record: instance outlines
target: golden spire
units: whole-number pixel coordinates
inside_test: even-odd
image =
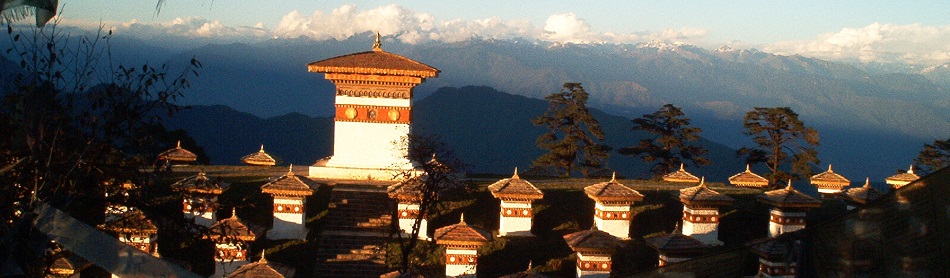
[[[703,176],[702,175],[701,180],[699,184],[699,186],[704,187],[706,187],[705,182],[704,184],[705,177]]]
[[[177,141],[177,145],[176,147],[177,149],[181,149],[181,141],[179,140]]]
[[[827,172],[833,172],[832,168],[832,164],[829,164]]]
[[[684,171],[684,163],[681,163],[680,167],[680,171]]]
[[[293,169],[293,165],[292,162],[289,166],[289,169],[287,175],[289,176],[293,176],[294,174]]]
[[[907,173],[912,174],[914,174],[913,165],[914,164],[910,165],[909,170],[908,169]]]
[[[788,184],[786,188],[784,188],[788,191],[790,191],[794,190],[792,186],[792,181],[790,178],[788,181]]]
[[[518,169],[516,166],[514,169],[514,173],[511,179],[520,179],[519,175],[518,174]]]
[[[458,223],[464,225],[466,224],[464,220],[464,213],[461,213],[460,218],[460,222]]]
[[[235,218],[237,218],[236,213],[236,208],[234,207],[232,207],[232,214],[231,218],[237,219]]]
[[[261,147],[259,152],[262,152],[263,154],[264,150],[264,144],[261,144]]]
[[[381,45],[381,37],[379,32],[377,32],[375,40],[373,47],[373,51],[378,52],[379,52],[383,51]]]
[[[751,172],[750,169],[750,164],[745,165],[748,166],[746,168],[746,172]]]
[[[616,183],[616,172],[613,172],[612,175],[612,179],[611,177],[610,183]]]
[[[866,182],[864,186],[866,188],[870,188],[869,177],[867,177],[866,180]]]

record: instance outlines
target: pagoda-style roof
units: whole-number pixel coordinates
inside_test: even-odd
[[[610,181],[596,184],[585,187],[584,191],[589,197],[597,202],[608,204],[629,204],[642,200],[644,196],[637,191],[617,182],[614,174]]]
[[[245,156],[241,158],[242,162],[248,165],[257,166],[273,166],[277,164],[277,159],[271,155],[265,152],[263,143],[259,151]]]
[[[491,238],[491,234],[481,229],[468,225],[464,221],[464,215],[462,215],[459,223],[437,229],[434,238],[438,244],[467,248],[476,248],[488,242]]]
[[[885,179],[886,183],[895,187],[898,188],[917,180],[921,177],[914,173],[913,165],[911,165],[907,172],[897,174],[889,177]]]
[[[703,177],[698,185],[688,188],[680,189],[680,199],[683,204],[687,205],[710,206],[725,206],[730,204],[735,200],[730,197],[708,188],[705,183]]]
[[[692,183],[699,182],[700,178],[686,171],[685,171],[683,162],[679,170],[668,174],[663,176],[662,179],[669,182],[683,182]]]
[[[779,208],[802,208],[804,209],[817,208],[821,206],[821,201],[809,196],[794,189],[792,186],[791,180],[790,179],[786,188],[779,189],[765,192],[757,196],[757,199],[761,202]]]
[[[388,187],[387,188],[387,193],[390,198],[405,202],[419,202],[421,199],[421,187],[426,177],[427,176],[423,175],[400,181]]]
[[[210,238],[216,241],[224,241],[237,240],[246,242],[250,242],[255,240],[264,233],[264,228],[245,221],[237,217],[235,211],[232,211],[232,216],[229,218],[221,220],[210,226],[209,230]]]
[[[294,174],[291,165],[287,174],[278,177],[272,181],[262,185],[261,189],[263,193],[285,196],[308,196],[313,194],[313,188],[317,188],[318,186],[315,182],[305,177],[301,177]]]
[[[769,181],[765,178],[757,174],[753,173],[750,169],[750,165],[747,164],[746,171],[731,176],[728,180],[732,185],[744,187],[749,187],[760,188],[769,186]]]
[[[383,52],[378,35],[372,51],[362,52],[344,55],[310,63],[308,65],[308,71],[312,72],[331,73],[358,74],[389,75],[410,76],[422,78],[437,77],[440,71],[435,68],[417,61],[395,54],[384,51]]]
[[[679,222],[678,221],[673,232],[668,234],[665,233],[661,235],[648,238],[645,239],[646,243],[654,249],[663,254],[670,255],[693,256],[707,251],[709,246],[699,240],[687,235],[682,234]]]
[[[268,261],[263,256],[260,260],[256,262],[244,265],[231,273],[228,277],[242,277],[265,278],[274,278],[293,277],[295,270],[294,268],[278,263]]]
[[[543,198],[543,192],[528,181],[521,179],[518,175],[517,167],[512,177],[510,178],[500,180],[488,186],[488,188],[494,197],[504,200],[512,200],[529,201]]]
[[[49,273],[54,277],[69,277],[93,264],[82,258],[67,251],[56,251],[51,255],[55,258],[49,266]]]
[[[612,254],[614,251],[622,246],[621,240],[614,236],[606,232],[598,230],[595,225],[590,230],[586,230],[564,235],[563,238],[572,250],[576,252],[588,254]]]
[[[166,160],[174,162],[179,162],[188,163],[197,161],[197,156],[192,152],[182,148],[181,147],[180,141],[178,141],[176,148],[170,149],[159,154],[158,156],[158,160]]]
[[[884,193],[870,186],[868,177],[865,184],[861,187],[857,187],[846,189],[842,192],[840,194],[844,196],[846,200],[850,202],[859,204],[864,205],[884,195]]]
[[[172,185],[172,188],[191,194],[207,194],[218,195],[222,194],[224,190],[228,188],[229,184],[218,179],[212,180],[203,172],[199,172],[198,174],[178,181]]]
[[[146,217],[142,211],[135,209],[133,209],[109,221],[99,225],[99,228],[117,233],[140,234],[157,234],[157,227]]]
[[[811,177],[810,182],[818,187],[829,188],[836,188],[840,189],[849,185],[850,181],[846,178],[837,173],[833,172],[831,163],[826,172],[820,173]]]

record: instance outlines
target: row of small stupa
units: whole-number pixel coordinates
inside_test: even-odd
[[[584,188],[584,192],[595,202],[594,225],[591,230],[583,231],[564,236],[567,243],[576,253],[576,277],[596,277],[609,275],[612,268],[611,255],[629,236],[629,227],[632,217],[631,208],[634,203],[642,200],[644,195],[612,179],[607,182],[598,183]],[[678,222],[673,233],[646,239],[647,243],[659,252],[659,266],[692,258],[706,252],[712,247],[722,245],[718,238],[719,209],[733,203],[733,199],[707,187],[703,178],[697,178],[681,167],[679,171],[666,175],[665,180],[675,182],[693,182],[699,185],[682,189],[679,195],[683,208],[682,226]],[[533,220],[532,201],[543,198],[543,192],[528,181],[520,178],[516,169],[513,177],[500,180],[487,187],[500,201],[499,236],[529,236]],[[777,237],[782,234],[804,229],[807,211],[821,206],[822,202],[794,189],[790,180],[786,187],[761,193],[756,199],[772,208],[770,212],[769,237]],[[488,242],[487,232],[467,225],[463,220],[458,224],[436,230],[434,239],[447,247],[446,275],[452,277],[476,275],[478,247]],[[850,208],[863,205],[883,195],[883,193],[871,187],[868,180],[864,186],[843,190],[850,182],[830,169],[812,177],[811,182],[819,188],[823,198],[839,197],[848,203]],[[409,180],[390,186],[387,193],[399,202],[399,227],[406,234],[419,214],[418,181]],[[794,277],[796,263],[789,260],[787,248],[773,244],[766,244],[756,250],[760,258],[760,275],[764,277]],[[765,187],[769,182],[746,167],[746,171],[733,176],[729,180],[735,186]],[[897,188],[917,179],[912,170],[889,178],[887,182]],[[425,231],[426,223],[423,217],[420,230]]]
[[[266,235],[270,239],[305,239],[308,231],[304,226],[306,197],[313,194],[313,190],[319,186],[309,179],[295,175],[291,167],[287,174],[272,178],[260,188],[263,193],[272,195],[274,201],[273,216],[273,227],[268,230],[239,218],[233,208],[231,217],[224,219],[218,219],[216,213],[218,207],[217,200],[222,193],[229,188],[229,184],[219,179],[212,179],[202,172],[175,182],[172,187],[185,196],[182,201],[182,211],[185,217],[193,219],[195,223],[209,228],[208,240],[214,242],[216,249],[214,259],[216,264],[214,277],[243,277],[265,273],[275,274],[261,277],[291,277],[294,269],[276,263],[268,262],[262,257],[261,261],[250,263],[248,251],[251,243]],[[149,254],[158,256],[157,243],[157,227],[138,209],[116,205],[108,205],[106,213],[106,221],[100,228],[118,235],[119,240]]]
[[[158,155],[158,160],[168,162],[172,164],[183,164],[194,163],[197,159],[197,155],[190,151],[181,147],[181,142],[179,141],[176,147],[163,152]],[[262,144],[259,151],[246,155],[241,158],[241,162],[250,166],[272,166],[276,165],[281,161],[278,158],[264,151],[264,145]]]

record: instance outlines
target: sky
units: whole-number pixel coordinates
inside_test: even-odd
[[[164,36],[197,37],[223,42],[247,41],[304,36],[319,40],[340,39],[370,31],[376,31],[389,38],[412,44],[435,42],[457,42],[475,37],[497,39],[523,38],[551,43],[638,43],[658,40],[670,43],[684,43],[712,49],[725,45],[735,48],[753,48],[784,55],[801,55],[832,60],[933,65],[950,62],[950,1],[525,1],[364,1],[310,0],[257,1],[243,0],[168,0],[156,15],[155,0],[60,0],[63,24],[92,28],[101,22],[118,33],[149,38]]]

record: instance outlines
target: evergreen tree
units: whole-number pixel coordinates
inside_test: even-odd
[[[666,104],[654,113],[642,115],[643,117],[632,120],[634,126],[631,130],[641,130],[654,134],[652,138],[642,140],[636,145],[619,149],[619,153],[623,155],[639,157],[646,162],[658,162],[650,169],[655,178],[671,172],[682,162],[690,161],[696,166],[703,166],[712,163],[703,156],[708,150],[699,145],[688,144],[699,140],[699,134],[702,130],[697,127],[691,127],[689,118],[685,117],[681,109],[671,104]]]
[[[765,163],[770,171],[766,176],[773,185],[785,180],[792,179],[798,180],[812,175],[812,166],[818,164],[817,151],[814,147],[820,143],[817,130],[805,126],[796,113],[788,107],[774,107],[770,108],[756,107],[744,117],[744,134],[752,136],[752,139],[757,146],[752,148],[742,148],[736,152],[739,156],[746,155],[748,164]],[[791,164],[791,174],[782,169],[786,164]]]
[[[532,162],[536,166],[554,168],[564,176],[570,176],[576,169],[585,177],[594,170],[604,167],[605,162],[609,155],[610,147],[599,143],[604,140],[604,134],[597,121],[590,113],[586,106],[588,95],[580,83],[564,83],[561,92],[549,95],[545,99],[549,101],[549,108],[543,115],[531,120],[535,125],[544,127],[549,131],[539,136],[536,143],[540,148],[549,151]]]
[[[915,160],[916,166],[923,173],[931,173],[945,167],[950,166],[950,138],[942,141],[940,140],[936,140],[931,144],[925,144],[924,149],[919,154]]]

